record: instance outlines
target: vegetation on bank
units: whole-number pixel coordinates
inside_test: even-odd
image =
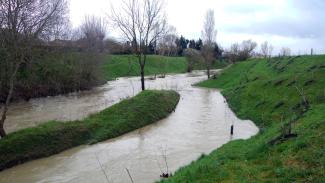
[[[100,54],[88,52],[82,52],[67,50],[47,50],[42,48],[40,49],[34,49],[32,58],[30,62],[21,65],[16,77],[15,84],[15,89],[12,98],[14,100],[22,99],[26,100],[37,97],[51,96],[82,90],[89,89],[95,86],[105,83],[105,80],[103,76],[102,67],[103,60]],[[9,80],[11,72],[9,62],[0,62],[0,103],[5,101],[9,90]],[[0,58],[5,53],[0,51]]]
[[[83,120],[79,121],[65,122],[51,121],[35,127],[25,129],[9,134],[0,141],[0,170],[2,170],[27,161],[43,157],[49,156],[78,145],[85,144],[94,143],[119,136],[123,134],[155,122],[165,117],[175,109],[180,97],[178,93],[174,91],[162,91],[146,90],[134,97],[123,101],[108,108],[97,114],[92,115]]]
[[[214,151],[209,155],[204,155],[191,164],[177,171],[173,177],[161,182],[279,182],[325,182],[325,138],[324,134],[325,128],[325,55],[310,56],[275,58],[270,60],[262,59],[256,59],[245,62],[237,63],[223,72],[217,79],[207,80],[197,85],[212,88],[221,88],[231,107],[240,118],[251,119],[260,127],[260,133],[248,140],[235,140]]]
[[[111,56],[106,56],[104,65],[104,69],[105,79],[112,80],[119,77],[132,76],[140,76],[140,70],[138,62],[136,57],[132,55],[109,55]],[[185,73],[187,70],[188,64],[185,57],[171,57],[155,55],[148,55],[148,56],[145,68],[145,75],[157,75],[171,73]],[[211,68],[216,69],[221,68],[227,65],[225,62],[220,62],[216,61]],[[206,69],[206,68],[203,62],[199,62],[194,64],[194,69],[197,70]]]

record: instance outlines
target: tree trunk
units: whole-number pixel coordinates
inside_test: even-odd
[[[145,85],[144,74],[144,66],[141,65],[140,69],[141,67],[141,81],[142,91],[146,90],[145,89]]]
[[[145,83],[144,74],[145,60],[143,62],[142,61],[142,57],[143,56],[139,55],[138,56],[139,61],[138,59],[140,67],[141,81],[141,86],[143,92],[145,89]],[[145,58],[145,57],[144,55],[144,60]]]
[[[0,137],[2,138],[6,136],[6,133],[4,129],[4,124],[5,123],[1,122],[0,127]]]
[[[8,110],[9,104],[13,93],[14,87],[14,82],[20,65],[19,62],[16,66],[14,71],[10,79],[10,88],[7,96],[6,101],[3,108],[1,117],[0,122],[0,134],[1,138],[5,137],[6,135],[6,133],[4,129],[4,123],[6,119],[6,115]]]
[[[210,67],[208,65],[207,70],[207,74],[209,80],[210,78]]]

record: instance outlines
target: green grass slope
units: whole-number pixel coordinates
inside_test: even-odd
[[[140,76],[140,68],[136,57],[131,55],[111,55],[106,57],[104,65],[104,69],[105,79],[110,80],[114,79],[118,77],[131,76]],[[145,70],[145,75],[163,74],[170,73],[185,73],[187,69],[187,62],[185,57],[170,57],[155,55],[148,55]],[[204,63],[195,63],[194,69],[198,70],[201,69],[205,69]],[[213,66],[213,68],[221,68],[225,66],[225,63],[216,62]]]
[[[226,70],[216,79],[208,80],[198,84],[198,86],[213,88],[221,88],[231,107],[240,118],[253,120],[261,129],[260,133],[248,140],[239,140],[233,141],[216,150],[209,155],[204,155],[200,159],[181,169],[171,178],[162,182],[174,183],[183,182],[325,182],[325,60],[325,56],[311,56],[274,58],[270,61],[264,60],[253,60],[236,64]],[[292,127],[292,133],[298,136],[285,136],[289,129],[290,123]],[[298,91],[299,89],[306,98],[308,105]]]
[[[82,121],[62,122],[58,122],[54,121],[43,124],[36,127],[24,129],[10,134],[6,137],[0,140],[0,170],[34,159],[48,156],[78,145],[93,143],[116,137],[149,124],[153,123],[165,117],[175,109],[180,97],[178,93],[174,91],[154,91],[146,90],[134,97],[123,101],[108,108],[97,114],[92,115]]]

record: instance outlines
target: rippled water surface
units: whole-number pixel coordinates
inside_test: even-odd
[[[233,139],[246,139],[257,133],[258,129],[251,121],[238,119],[229,108],[223,97],[218,90],[196,88],[191,85],[206,78],[203,72],[197,72],[190,74],[184,74],[170,75],[165,78],[158,78],[154,80],[146,80],[147,89],[170,89],[177,90],[182,96],[175,112],[168,117],[156,123],[114,139],[93,145],[80,146],[50,157],[29,162],[4,171],[0,172],[0,182],[30,183],[35,182],[41,183],[50,182],[90,182],[94,183],[106,181],[104,170],[110,182],[119,183],[130,182],[126,169],[128,169],[135,183],[153,182],[159,180],[159,175],[167,170],[166,161],[168,166],[168,171],[172,172],[196,159],[203,153],[208,153]],[[6,126],[6,130],[13,131],[35,125],[48,120],[71,120],[80,119],[92,113],[97,112],[129,96],[135,95],[139,92],[140,86],[139,78],[123,78],[109,82],[105,85],[89,91],[62,96],[34,99],[28,102],[14,103],[11,108]],[[233,138],[229,134],[231,124],[235,125]]]

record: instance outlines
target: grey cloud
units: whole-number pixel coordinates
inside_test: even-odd
[[[325,28],[325,24],[320,21],[307,21],[301,22],[292,20],[278,19],[273,19],[268,21],[262,22],[250,22],[245,25],[237,26],[225,27],[225,30],[231,32],[242,33],[265,34],[269,34],[289,37],[310,38],[319,37],[323,37],[325,36],[324,32]]]
[[[291,10],[288,10],[288,16],[284,17],[273,17],[270,19],[263,21],[251,20],[248,22],[244,22],[239,25],[229,25],[222,30],[238,33],[263,34],[267,34],[283,36],[287,37],[310,38],[325,38],[325,11],[324,13],[325,5],[325,1],[321,0],[309,0],[311,1],[303,0],[294,1],[290,1]],[[247,12],[246,11],[241,12]]]
[[[253,5],[251,4],[239,3],[241,4],[231,5],[231,6],[229,5],[224,8],[224,11],[228,13],[239,14],[251,14],[262,11],[266,11],[270,9],[270,7],[264,4]]]

